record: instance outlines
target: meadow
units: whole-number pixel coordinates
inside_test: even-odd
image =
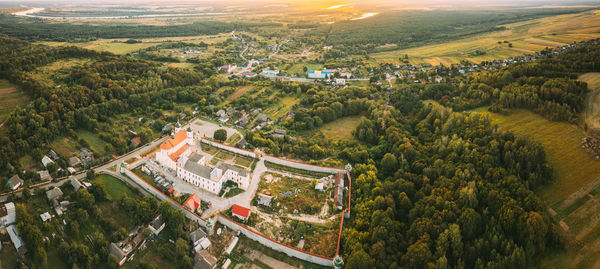
[[[354,131],[360,122],[362,117],[363,116],[352,116],[348,117],[345,117],[325,124],[318,130],[323,133],[326,138],[334,140],[348,140],[352,139],[352,131]]]
[[[13,109],[18,106],[23,106],[27,104],[30,99],[14,85],[6,80],[0,80],[0,130],[5,120],[9,117],[9,116]]]
[[[369,54],[376,61],[382,63],[386,62],[398,63],[407,54],[409,62],[414,64],[425,63],[450,65],[465,60],[477,63],[487,60],[500,59],[536,52],[548,47],[554,47],[600,37],[600,16],[598,12],[592,11],[582,12],[582,13],[562,15],[547,17],[502,25],[505,30],[479,34],[469,37],[457,40],[405,49],[380,52]],[[477,50],[485,52],[485,55],[476,55]],[[504,40],[512,43],[511,48]]]

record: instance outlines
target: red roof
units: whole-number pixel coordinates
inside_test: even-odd
[[[196,211],[201,205],[201,200],[198,195],[194,193],[194,194],[189,197],[183,204],[186,207],[192,211]]]
[[[140,144],[141,143],[141,139],[139,136],[134,138],[133,137],[132,142],[136,144]]]
[[[240,206],[236,204],[233,205],[232,214],[245,218],[248,218],[250,214],[250,209],[245,207]]]
[[[160,148],[164,150],[167,150],[172,148],[177,145],[183,141],[187,138],[187,134],[186,130],[183,129],[178,132],[172,137],[167,140],[161,144]]]
[[[182,154],[189,148],[190,148],[189,144],[186,144],[183,146],[175,152],[168,156],[175,162],[177,162],[181,154]]]

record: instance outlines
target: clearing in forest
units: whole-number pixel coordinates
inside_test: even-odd
[[[17,87],[13,85],[6,80],[0,80],[0,127],[9,116],[15,107],[20,106],[24,106],[28,101],[28,99],[24,93],[16,88]]]
[[[323,125],[319,130],[323,133],[324,136],[330,139],[335,140],[348,140],[352,139],[352,131],[354,131],[359,124],[362,118],[361,116],[351,116],[347,117],[341,118]]]

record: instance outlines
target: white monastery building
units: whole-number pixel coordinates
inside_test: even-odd
[[[192,130],[189,127],[187,130],[176,128],[174,134],[167,140],[161,144],[160,148],[155,155],[156,161],[161,165],[175,171],[178,177],[194,185],[218,195],[226,181],[231,181],[237,183],[239,188],[247,190],[250,180],[250,174],[245,168],[220,162],[216,166],[212,167],[208,166],[208,157],[202,154],[200,147],[200,142],[195,140]]]

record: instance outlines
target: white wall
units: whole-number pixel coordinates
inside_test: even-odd
[[[280,165],[294,168],[304,170],[317,172],[328,173],[334,174],[339,172],[346,173],[346,170],[342,168],[337,168],[325,167],[307,164],[301,163],[283,159],[268,155],[266,155],[262,158],[266,161]]]
[[[201,139],[202,143],[208,144],[215,147],[229,151],[230,151],[237,154],[253,158],[256,158],[256,154],[253,152],[248,151],[241,149],[235,147],[229,146],[219,143],[205,139]]]

